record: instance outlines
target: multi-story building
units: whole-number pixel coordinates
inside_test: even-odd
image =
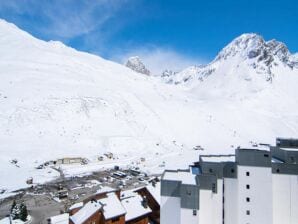
[[[192,168],[188,170],[165,171],[162,177],[161,186],[161,224],[191,223],[204,224],[298,224],[298,140],[292,139],[277,139],[277,143],[275,147],[270,147],[266,150],[256,149],[235,149],[235,155],[202,155]]]

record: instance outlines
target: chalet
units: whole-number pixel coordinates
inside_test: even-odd
[[[70,224],[91,224],[95,223],[100,224],[108,224],[112,223],[119,224],[125,224],[125,216],[126,212],[119,199],[115,192],[111,192],[109,193],[104,193],[101,197],[103,198],[97,199],[92,199],[86,203],[81,207],[77,206],[71,210]],[[99,195],[96,196],[99,197]]]
[[[69,214],[72,216],[73,215],[81,209],[84,205],[84,203],[83,202],[79,202],[74,204],[69,208]]]
[[[106,194],[114,192],[117,196],[119,199],[120,197],[120,190],[117,190],[113,188],[106,186],[102,187],[101,189],[97,190],[97,192],[91,196],[87,198],[83,201],[84,204],[92,200],[93,199],[98,200],[103,198],[106,197]]]
[[[103,205],[95,200],[92,200],[87,203],[81,208],[74,213],[74,214],[70,216],[69,223],[72,224],[88,224],[99,223],[99,222],[102,218],[102,213],[100,212],[102,209]]]
[[[121,202],[125,209],[126,210],[125,221],[126,224],[148,224],[149,222],[149,216],[152,212],[151,208],[148,205],[148,203],[146,197],[143,197],[137,193],[132,191],[125,191],[127,192],[122,192],[121,197]]]
[[[69,214],[54,216],[48,219],[48,224],[58,224],[60,219],[62,224],[138,224],[159,223],[160,183],[159,181],[156,185],[149,186],[137,189],[126,191],[122,191],[107,187],[103,187],[96,192],[95,194],[81,202],[72,205],[69,209]]]
[[[136,192],[144,198],[146,198],[146,199],[148,206],[152,211],[153,212],[149,214],[149,218],[152,223],[160,224],[160,182],[152,182],[152,183],[145,187],[140,188],[135,191]]]
[[[52,218],[47,219],[47,223],[50,224],[69,224],[69,215],[68,213],[64,213],[64,214],[57,215],[55,216],[50,217]]]

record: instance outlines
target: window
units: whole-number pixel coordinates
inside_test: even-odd
[[[246,186],[246,189],[250,189],[250,185],[248,183]]]
[[[250,198],[248,197],[246,197],[246,202],[250,202]]]
[[[209,169],[209,172],[212,173],[214,171],[211,169]]]
[[[212,183],[212,191],[213,193],[216,192],[216,184],[214,183]]]
[[[275,171],[278,173],[281,171],[278,169]]]
[[[197,214],[197,210],[193,210],[193,216],[196,216]]]
[[[191,196],[191,191],[190,190],[186,190],[188,191],[186,192],[188,196]]]
[[[231,173],[234,173],[234,169],[231,169]]]
[[[250,210],[246,210],[246,215],[250,215]]]
[[[250,172],[247,171],[246,174],[246,176],[250,176]]]
[[[269,157],[269,155],[268,154],[264,154],[264,157]]]

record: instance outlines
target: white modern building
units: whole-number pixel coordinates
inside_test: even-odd
[[[236,149],[235,155],[208,155],[200,156],[200,160],[190,170],[166,170],[162,176],[161,187],[161,224],[195,223],[200,224],[298,224],[298,140],[292,139],[277,139],[277,144],[273,147],[268,147],[268,150],[252,149]]]

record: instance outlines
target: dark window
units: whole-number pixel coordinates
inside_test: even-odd
[[[234,169],[231,169],[231,173],[234,173]]]
[[[264,154],[264,157],[269,157],[269,155],[268,154]]]
[[[250,176],[250,172],[246,172],[246,176]]]
[[[197,214],[197,210],[193,210],[193,216],[196,216]]]
[[[278,169],[275,171],[278,173],[281,171]]]
[[[214,171],[211,169],[209,169],[209,172],[212,173]]]
[[[248,197],[246,197],[246,202],[250,202],[250,198]]]
[[[191,195],[191,191],[189,190],[187,190],[187,195],[191,196],[189,195]]]
[[[250,210],[246,210],[246,215],[250,215]]]
[[[246,186],[246,189],[250,189],[250,185],[248,183]]]
[[[216,192],[216,184],[214,183],[212,183],[212,192]]]

